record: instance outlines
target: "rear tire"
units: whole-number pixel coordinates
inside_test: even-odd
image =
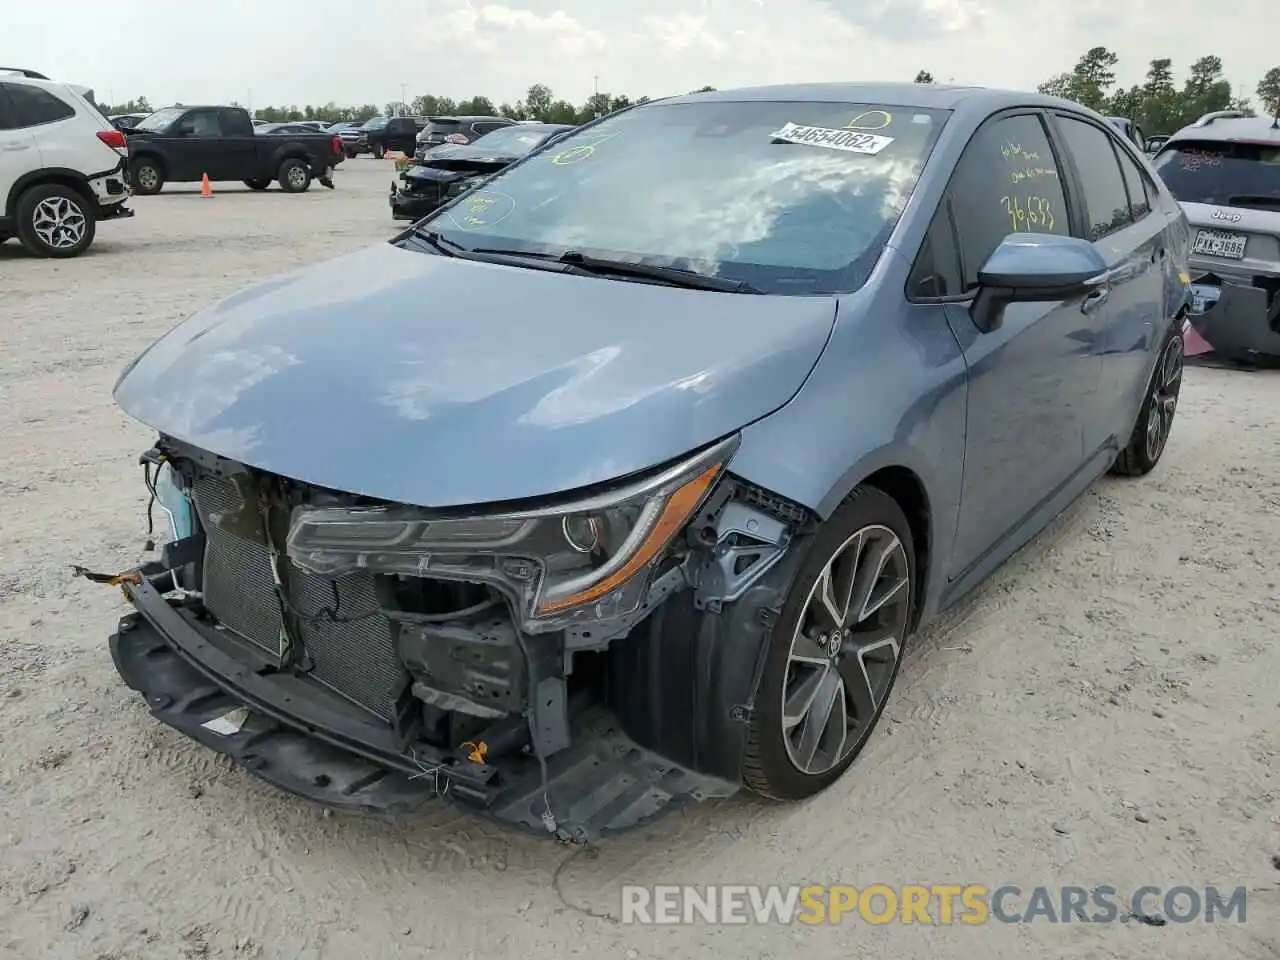
[[[312,177],[306,163],[297,159],[287,159],[281,165],[278,172],[278,181],[283,191],[290,193],[302,193],[309,189]]]
[[[1111,469],[1112,474],[1135,477],[1150,473],[1159,461],[1167,445],[1174,419],[1181,385],[1184,362],[1184,344],[1182,332],[1182,321],[1179,317],[1162,344],[1159,356],[1147,387],[1142,405],[1127,445],[1117,458]]]
[[[30,188],[19,197],[15,210],[17,234],[24,248],[34,255],[45,258],[65,259],[80,255],[92,244],[96,231],[96,215],[88,200],[72,188],[59,184],[42,184]]]
[[[879,720],[898,673],[917,589],[916,559],[911,528],[899,504],[884,491],[866,486],[857,488],[813,537],[773,630],[752,712],[749,737],[744,756],[743,781],[750,790],[774,800],[795,801],[817,794],[839,779],[860,753]]]
[[[269,178],[256,178],[244,180],[245,185],[251,189],[257,191],[267,190],[272,182]]]
[[[165,181],[164,173],[158,162],[147,158],[136,160],[130,167],[130,176],[133,188],[138,194],[146,196],[156,195],[161,192]]]
[[[370,148],[370,152],[375,159],[381,159],[385,156],[386,150],[381,144]]]

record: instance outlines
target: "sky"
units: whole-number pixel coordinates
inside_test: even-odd
[[[1181,0],[860,0],[516,0],[504,4],[461,0],[212,0],[179,4],[140,0],[0,0],[0,64],[25,67],[93,88],[100,102],[122,102],[145,94],[154,106],[176,102],[237,102],[248,105],[388,103],[428,92],[460,99],[483,94],[498,102],[519,100],[532,82],[547,84],[556,96],[580,103],[595,90],[654,98],[710,85],[720,88],[795,81],[911,79],[923,68],[940,81],[1028,90],[1071,65],[1089,47],[1103,43],[1121,57],[1117,78],[1125,85],[1140,82],[1150,58],[1172,57],[1179,82],[1191,61],[1207,53],[1220,56],[1237,91],[1253,98],[1256,83],[1280,58],[1274,38],[1277,0],[1235,0],[1223,30],[1206,29],[1203,3]]]

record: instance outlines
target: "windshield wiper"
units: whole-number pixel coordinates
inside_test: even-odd
[[[412,232],[413,236],[424,241],[439,252],[447,256],[465,256],[471,252],[468,248],[444,238],[439,232],[415,226]]]
[[[711,276],[680,268],[595,257],[571,250],[563,253],[557,259],[561,262],[597,274],[609,274],[651,279],[671,285],[692,289],[751,294],[760,294],[760,290],[743,281]]]

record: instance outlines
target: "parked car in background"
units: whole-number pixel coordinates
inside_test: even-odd
[[[126,131],[130,129],[143,119],[149,114],[139,113],[132,114],[116,115],[107,118],[111,124],[118,129]]]
[[[290,121],[316,131],[326,131],[330,125],[328,121],[315,120]]]
[[[545,143],[554,136],[575,129],[568,124],[532,124],[508,125],[482,136],[470,144],[447,143],[433,148],[408,169],[400,173],[400,182],[392,181],[390,204],[394,219],[415,220],[427,215],[449,199],[461,194]]]
[[[426,119],[421,117],[399,116],[373,118],[360,128],[358,143],[376,158],[382,158],[387,152],[400,152],[408,156],[413,155],[416,135],[427,123]]]
[[[29,253],[46,258],[72,258],[84,252],[93,244],[98,221],[133,216],[126,204],[130,196],[125,163],[127,152],[125,134],[109,122],[93,103],[90,88],[54,81],[34,70],[0,67],[0,244],[15,236]]]
[[[1145,151],[1145,143],[1146,139],[1140,127],[1131,119],[1123,117],[1110,116],[1105,118],[1131,143],[1140,151]]]
[[[831,787],[852,764],[879,721],[912,633],[969,593],[1108,471],[1137,477],[1156,468],[1170,438],[1181,383],[1187,218],[1132,145],[1099,115],[1059,98],[928,84],[821,84],[698,93],[623,108],[525,157],[393,239],[255,286],[180,323],[124,370],[113,394],[124,412],[157,434],[144,456],[146,488],[173,521],[158,560],[114,577],[133,606],[109,642],[116,667],[156,717],[276,785],[320,802],[369,812],[453,801],[548,837],[584,841],[646,821],[672,801],[727,796],[744,786],[774,799],[798,801]]]
[[[1144,152],[1149,156],[1153,156],[1169,139],[1169,135],[1156,135],[1147,137],[1144,146]]]
[[[282,122],[280,123],[268,123],[260,125],[254,128],[255,132],[260,135],[273,135],[292,134],[309,135],[317,132],[317,128],[313,125],[300,122]]]
[[[172,106],[155,112],[128,132],[129,167],[135,191],[143,195],[159,194],[166,181],[185,182],[200,181],[204,175],[215,181],[241,180],[254,190],[266,190],[274,179],[287,192],[304,192],[314,179],[331,188],[334,168],[344,159],[339,137],[313,131],[275,135],[264,133],[271,125],[254,126],[244,108],[225,106]]]
[[[417,136],[413,152],[414,159],[420,159],[430,150],[439,145],[446,144],[464,145],[472,142],[494,131],[513,125],[516,121],[500,117],[486,116],[440,116],[429,118]]]
[[[1189,324],[1218,357],[1239,363],[1272,365],[1280,361],[1280,119],[1250,117],[1239,111],[1217,111],[1172,134],[1151,162],[1171,193],[1180,201],[1194,232],[1190,260],[1195,300]]]

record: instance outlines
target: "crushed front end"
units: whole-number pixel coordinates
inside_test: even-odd
[[[739,786],[742,746],[761,654],[795,564],[791,543],[811,520],[804,510],[736,480],[724,470],[736,442],[731,438],[651,474],[563,502],[503,511],[428,511],[308,486],[163,438],[142,457],[150,495],[168,518],[170,536],[153,559],[122,579],[134,611],[122,619],[110,646],[118,671],[158,718],[285,790],[333,806],[373,812],[404,812],[445,797],[515,825],[572,840],[587,840],[647,821],[675,802],[731,795]]]

